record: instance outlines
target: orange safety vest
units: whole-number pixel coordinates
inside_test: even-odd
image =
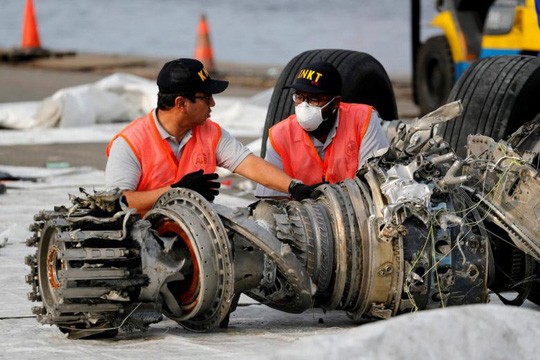
[[[358,168],[359,152],[362,140],[367,130],[373,109],[370,105],[341,103],[339,107],[339,123],[335,136],[325,152],[324,161],[320,158],[314,146],[308,133],[296,122],[296,115],[292,115],[270,128],[269,133],[269,138],[274,149],[280,156],[282,160],[284,171],[290,176],[301,181],[306,184],[315,184],[324,181],[335,183],[354,176]]]
[[[167,139],[162,139],[160,135],[151,112],[146,116],[136,119],[128,125],[109,142],[106,151],[108,157],[114,139],[121,137],[126,141],[139,161],[142,170],[140,180],[136,191],[153,190],[177,182],[186,174],[201,169],[206,173],[213,173],[216,169],[216,149],[221,136],[221,127],[209,119],[203,124],[192,129],[192,138],[185,144],[180,161],[175,155],[169,145]]]

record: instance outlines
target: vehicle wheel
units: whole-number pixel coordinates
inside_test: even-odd
[[[519,56],[503,56],[482,59],[472,64],[456,83],[449,96],[448,101],[462,100],[463,110],[462,115],[442,126],[439,132],[450,144],[461,157],[465,156],[465,147],[468,134],[482,134],[493,138],[497,140],[505,138],[514,132],[523,124],[534,119],[536,115],[540,113],[540,102],[537,97],[540,92],[540,58],[523,55]]]
[[[454,66],[451,55],[449,44],[444,36],[436,36],[427,40],[420,48],[417,62],[415,66],[415,86],[416,98],[422,114],[428,113],[445,104],[454,83]]]
[[[521,306],[525,300],[530,296],[533,285],[530,279],[534,277],[536,269],[534,259],[516,247],[507,233],[496,225],[490,222],[484,222],[484,225],[493,236],[490,236],[490,246],[493,256],[495,267],[495,272],[492,280],[488,285],[489,289],[495,293],[504,304],[508,305]]]
[[[275,124],[291,115],[294,111],[293,103],[291,97],[292,89],[283,89],[284,86],[292,83],[301,67],[316,61],[327,61],[333,64],[340,73],[343,79],[342,95],[343,101],[368,104],[376,108],[382,118],[386,120],[392,120],[397,118],[397,107],[391,81],[382,65],[370,55],[365,53],[347,50],[333,49],[322,49],[303,52],[290,60],[279,77],[274,88],[266,118],[262,141],[261,156],[264,157],[266,150],[266,142],[268,135],[268,129]]]
[[[525,124],[515,133],[510,137],[507,141],[511,146],[522,154],[528,152],[529,156],[531,159],[531,164],[538,170],[540,170],[540,112],[533,121]],[[530,291],[527,297],[528,300],[540,306],[540,261],[531,260],[535,266],[535,274],[532,281]]]
[[[530,292],[527,298],[530,301],[538,305],[540,305],[540,285],[539,281],[540,277],[540,262],[536,261],[535,260],[536,271],[536,275],[533,283],[532,283]]]

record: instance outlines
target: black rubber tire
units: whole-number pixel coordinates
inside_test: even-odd
[[[283,89],[283,86],[291,84],[301,67],[316,61],[327,61],[333,64],[340,73],[343,79],[342,96],[344,102],[348,102],[368,104],[376,108],[382,118],[386,120],[397,119],[397,107],[392,84],[383,66],[369,54],[349,50],[331,49],[320,49],[303,52],[290,60],[279,77],[274,88],[266,118],[262,141],[261,156],[264,157],[266,150],[266,142],[268,135],[268,129],[275,124],[291,115],[294,111],[292,99],[292,89]]]
[[[528,295],[527,299],[537,305],[540,305],[540,262],[536,261],[535,260],[536,271],[536,275],[533,283],[531,287],[530,293]]]
[[[420,48],[415,66],[415,96],[422,115],[428,113],[445,104],[454,83],[454,65],[451,54],[450,48],[445,36],[437,36],[428,39]]]
[[[481,134],[492,137],[496,140],[504,139],[525,123],[534,119],[536,115],[540,113],[540,102],[537,97],[540,92],[540,58],[524,55],[520,56],[502,56],[482,59],[472,64],[456,83],[449,96],[448,101],[461,100],[463,105],[463,111],[462,115],[442,126],[439,132],[450,144],[460,156],[466,156],[465,147],[468,134]]]

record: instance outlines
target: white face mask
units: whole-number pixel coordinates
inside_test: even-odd
[[[321,107],[314,106],[310,105],[305,101],[300,104],[295,106],[295,113],[299,124],[304,130],[308,131],[312,131],[317,129],[324,120],[322,116],[322,109],[331,103],[334,99],[333,97],[328,103]]]

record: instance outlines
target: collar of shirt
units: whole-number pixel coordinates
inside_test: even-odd
[[[181,151],[186,144],[192,136],[192,130],[190,129],[185,135],[179,143],[176,138],[168,133],[158,120],[157,113],[157,109],[154,109],[153,115],[156,126],[159,134],[162,139],[166,139],[174,154],[178,157],[179,159],[181,155]]]

